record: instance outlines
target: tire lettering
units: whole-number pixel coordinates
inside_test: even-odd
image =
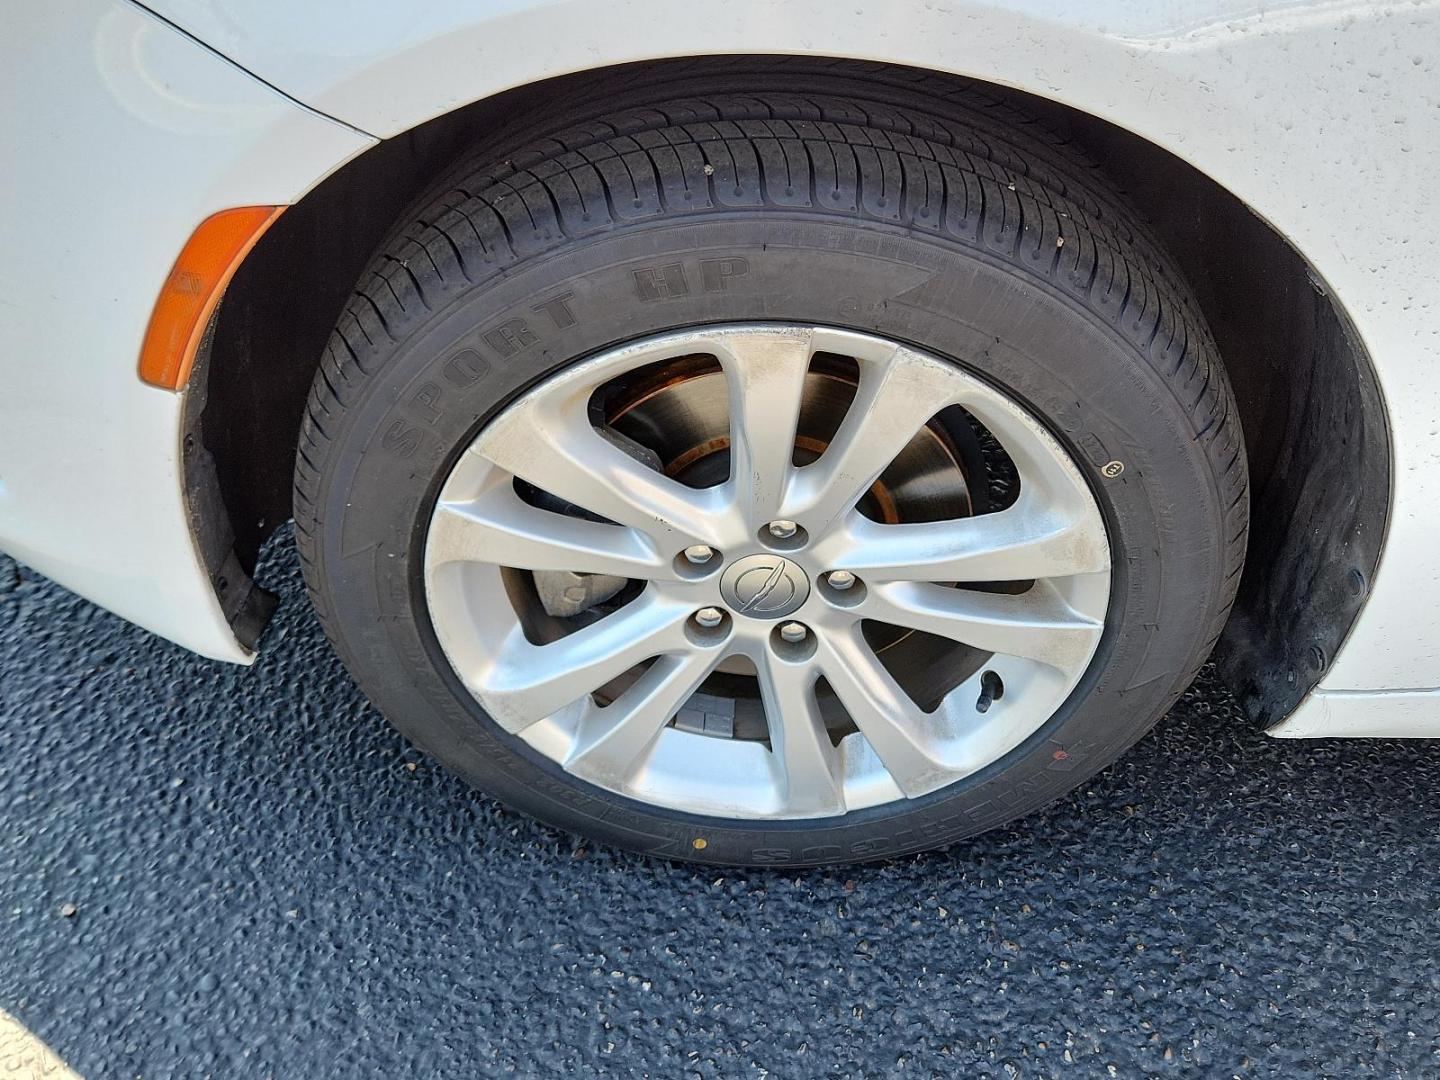
[[[467,349],[458,353],[444,365],[443,376],[447,382],[456,387],[465,387],[473,384],[489,373],[490,364],[473,349]]]
[[[442,389],[434,383],[426,382],[419,387],[410,400],[410,404],[418,410],[426,421],[432,425],[441,418],[442,412],[439,405],[442,395]]]
[[[784,862],[792,860],[792,850],[787,848],[757,848],[750,851],[750,857],[759,862]]]
[[[749,273],[749,261],[741,257],[701,260],[700,265],[703,291],[713,293],[726,291],[732,278],[742,277]]]
[[[681,263],[674,263],[660,266],[643,268],[632,271],[638,299],[643,302],[651,302],[663,299],[677,298],[689,295],[690,289]]]
[[[522,349],[535,344],[539,339],[522,318],[512,318],[483,335],[485,341],[502,359],[511,357]]]
[[[386,430],[381,441],[382,448],[399,458],[407,458],[412,456],[421,443],[422,436],[421,431],[403,420],[394,420]]]
[[[576,318],[570,310],[567,302],[573,298],[573,292],[564,292],[557,296],[533,305],[532,310],[536,312],[544,312],[552,321],[556,329],[566,329],[576,324]]]

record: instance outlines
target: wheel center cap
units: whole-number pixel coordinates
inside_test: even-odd
[[[809,595],[810,583],[804,571],[795,563],[781,556],[769,554],[757,554],[741,558],[728,567],[721,578],[721,592],[726,602],[735,612],[762,619],[780,618],[798,609]]]

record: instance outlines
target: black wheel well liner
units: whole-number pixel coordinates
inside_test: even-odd
[[[1188,279],[1214,335],[1236,394],[1249,457],[1252,501],[1249,553],[1234,610],[1215,653],[1218,665],[1246,711],[1260,724],[1272,725],[1292,710],[1331,664],[1366,599],[1383,542],[1390,498],[1391,453],[1383,403],[1373,367],[1339,303],[1300,255],[1240,200],[1170,152],[1100,119],[1022,92],[945,76],[1039,119],[1084,150],[1139,209]],[[254,640],[268,611],[248,580],[262,542],[291,516],[291,482],[301,414],[329,333],[367,263],[405,209],[463,151],[497,127],[543,113],[550,99],[602,74],[594,70],[520,88],[457,110],[372,148],[325,180],[278,220],[239,269],[218,310],[187,401],[187,491],[194,525],[223,605],[242,641]],[[793,56],[786,65],[823,64],[832,72],[836,62]],[[684,60],[648,64],[683,69]]]

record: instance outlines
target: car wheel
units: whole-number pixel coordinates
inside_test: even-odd
[[[1063,794],[1130,746],[1185,688],[1220,633],[1240,574],[1247,523],[1245,458],[1227,380],[1181,278],[1095,171],[1027,128],[1007,129],[914,87],[866,89],[818,78],[805,94],[647,89],[644,102],[577,109],[517,143],[485,146],[445,178],[379,254],[339,322],[312,391],[297,460],[296,529],[310,592],[339,654],[374,702],[411,740],[488,793],[557,826],[634,850],[722,863],[807,865],[891,856],[947,843],[1014,818]]]

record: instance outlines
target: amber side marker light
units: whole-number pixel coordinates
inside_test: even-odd
[[[198,226],[183,248],[157,299],[145,336],[140,358],[139,375],[144,382],[170,390],[180,390],[188,379],[210,319],[236,269],[272,223],[282,214],[284,206],[256,206],[227,209],[213,214]]]

